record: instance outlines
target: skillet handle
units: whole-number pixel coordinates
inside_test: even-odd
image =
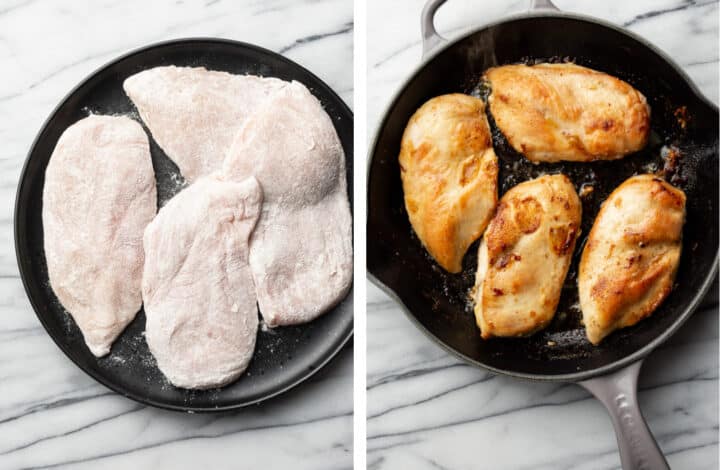
[[[421,29],[423,45],[422,57],[424,58],[434,49],[448,40],[441,36],[434,27],[434,18],[437,11],[447,0],[428,0],[425,5],[421,14]],[[529,11],[542,10],[548,10],[561,11],[551,0],[532,0]]]
[[[608,375],[578,383],[590,392],[603,403],[610,415],[616,434],[623,470],[669,470],[669,466],[651,433],[641,413],[637,399],[637,383],[642,361],[638,361],[630,366]]]
[[[423,47],[422,57],[425,58],[434,48],[448,41],[444,37],[440,36],[436,30],[434,24],[434,18],[437,11],[445,2],[447,0],[428,0],[423,9],[421,15],[421,28]]]
[[[560,11],[560,9],[554,4],[552,0],[533,0],[530,7],[530,11],[541,10],[549,10]]]

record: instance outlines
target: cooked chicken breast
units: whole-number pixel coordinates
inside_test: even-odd
[[[139,123],[127,117],[91,115],[71,125],[61,135],[51,156],[45,174],[42,212],[45,254],[50,284],[59,301],[76,322],[90,351],[98,357],[108,354],[113,342],[134,319],[142,304],[141,283],[144,255],[142,242],[143,232],[156,214],[156,185],[148,139]]]
[[[450,94],[433,98],[421,106],[410,119],[402,137],[399,159],[406,207],[412,227],[431,256],[448,272],[460,272],[463,257],[470,244],[481,236],[491,218],[497,202],[498,161],[492,146],[490,131],[484,111],[484,103],[479,99],[461,94]]]
[[[639,175],[624,181],[604,202],[590,233],[581,258],[578,281],[580,303],[588,338],[594,344],[600,343],[604,337],[617,329],[634,325],[651,314],[671,291],[680,258],[682,233],[685,216],[685,196],[683,192],[654,175]]]
[[[572,184],[566,176],[559,174],[544,176],[519,184],[507,192],[500,201],[496,214],[487,228],[479,249],[476,282],[473,292],[476,319],[482,337],[486,339],[494,336],[527,336],[546,327],[554,316],[579,231],[582,207],[578,196]]]
[[[643,95],[627,83],[604,73],[572,64],[541,64],[533,66],[511,65],[490,68],[485,75],[492,89],[489,99],[490,110],[498,126],[514,149],[533,162],[610,160],[621,158],[644,147],[648,138],[650,127],[650,109]]]

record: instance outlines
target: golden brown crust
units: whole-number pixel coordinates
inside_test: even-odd
[[[550,162],[563,160],[582,161],[620,158],[645,146],[649,135],[650,110],[643,95],[627,83],[604,73],[572,64],[539,64],[534,66],[520,65],[509,65],[492,68],[486,71],[485,78],[491,83],[492,91],[488,100],[491,112],[498,126],[512,147],[533,162]]]
[[[596,345],[606,336],[616,329],[633,325],[647,317],[658,307],[671,291],[681,254],[682,229],[685,216],[685,196],[683,192],[653,175],[639,175],[626,180],[610,195],[603,205],[593,226],[581,258],[578,280],[581,306],[589,340]]]
[[[431,99],[418,109],[409,121],[402,138],[399,160],[406,208],[413,228],[432,257],[445,269],[451,272],[459,272],[464,254],[471,243],[481,236],[495,208],[497,201],[497,186],[498,164],[492,145],[490,131],[484,111],[484,104],[481,100],[462,94],[450,94]]]
[[[548,175],[517,185],[506,193],[501,200],[496,213],[485,233],[479,249],[476,282],[473,294],[477,324],[484,339],[494,336],[525,336],[544,328],[553,318],[581,224],[581,203],[571,182],[563,175]]]

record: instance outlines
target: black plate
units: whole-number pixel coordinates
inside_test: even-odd
[[[256,403],[281,393],[304,381],[330,360],[351,337],[353,328],[353,291],[332,311],[308,324],[259,332],[255,354],[247,371],[238,381],[224,388],[204,391],[188,391],[171,386],[157,367],[144,339],[145,314],[141,312],[114,344],[109,355],[98,359],[89,352],[76,325],[59,303],[49,285],[43,246],[42,201],[45,168],[58,139],[66,127],[90,114],[127,114],[140,122],[134,107],[123,91],[122,84],[126,78],[142,70],[161,65],[196,66],[239,74],[270,76],[302,82],[320,100],[333,121],[345,151],[349,194],[352,199],[353,141],[353,114],[340,98],[316,76],[293,62],[275,53],[249,44],[219,39],[186,39],[155,44],[132,52],[115,60],[97,71],[75,88],[52,113],[35,140],[22,172],[16,198],[15,219],[16,252],[21,276],[28,296],[43,326],[64,353],[82,369],[98,381],[115,391],[142,403],[175,410],[198,411],[226,410]],[[159,205],[170,198],[178,189],[171,179],[179,174],[177,168],[152,139],[148,131],[154,168],[158,184]]]
[[[498,373],[540,380],[579,380],[606,373],[639,359],[674,332],[695,308],[710,285],[717,267],[718,245],[718,110],[695,89],[682,71],[650,44],[609,24],[573,15],[532,14],[501,21],[466,35],[436,52],[407,82],[391,104],[381,124],[371,154],[368,178],[367,266],[372,279],[397,300],[423,331],[445,348],[472,363]],[[470,247],[460,274],[448,274],[429,257],[412,230],[404,205],[398,158],[401,136],[410,116],[426,100],[442,94],[456,92],[483,95],[480,79],[485,69],[500,64],[538,61],[571,61],[612,74],[632,84],[646,96],[652,108],[650,143],[644,150],[615,162],[531,164],[509,146],[489,115],[495,149],[500,161],[500,193],[543,172],[568,174],[578,190],[585,183],[593,183],[595,191],[583,201],[583,229],[563,291],[555,321],[545,330],[528,338],[481,340],[467,293],[474,283],[478,242]],[[664,168],[663,151],[676,146],[682,155],[679,168],[668,172],[667,178],[687,193],[687,221],[684,228],[683,252],[675,289],[651,317],[633,327],[613,333],[596,348],[587,341],[577,305],[576,271],[583,244],[602,202],[612,190],[632,174]]]

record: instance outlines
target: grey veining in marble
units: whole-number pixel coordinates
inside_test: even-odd
[[[13,245],[12,214],[17,180],[28,149],[47,116],[69,90],[92,71],[122,53],[150,43],[179,37],[214,36],[251,42],[283,54],[314,72],[351,104],[353,88],[352,57],[353,6],[350,0],[147,1],[131,0],[76,1],[0,0],[0,189],[2,204],[0,208],[0,469],[38,468],[107,469],[259,469],[339,469],[352,467],[352,344],[308,383],[277,399],[235,413],[216,415],[190,415],[147,408],[109,391],[89,378],[63,355],[38,322],[25,296],[17,270]]]
[[[428,340],[378,288],[368,285],[368,400],[368,467],[377,470],[408,468],[416,470],[504,469],[551,470],[570,469],[601,470],[618,469],[620,464],[612,425],[602,405],[577,386],[570,384],[531,383],[492,375],[462,363]],[[709,470],[718,468],[718,298],[716,289],[678,334],[648,358],[640,377],[640,400],[642,409],[673,469]],[[556,0],[556,5],[565,10],[596,16],[628,28],[653,42],[677,61],[712,102],[718,102],[718,3],[714,1],[645,0],[635,1]],[[419,63],[421,52],[419,18],[424,0],[399,0],[391,2],[371,0],[368,7],[368,135],[372,138],[381,115],[394,93]],[[438,12],[436,25],[441,34],[452,37],[469,28],[526,9],[530,1],[472,0],[449,0]]]

